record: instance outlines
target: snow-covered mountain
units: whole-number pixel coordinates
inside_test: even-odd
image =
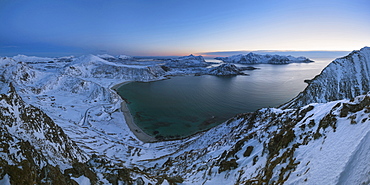
[[[241,54],[228,57],[218,57],[214,59],[222,60],[224,62],[229,63],[250,64],[279,64],[300,63],[307,63],[312,62],[314,61],[307,59],[309,58],[301,57],[286,56],[278,55],[270,55],[268,54],[264,55],[260,54],[256,54],[251,52],[245,55]]]
[[[244,69],[236,67],[234,64],[222,64],[222,65],[212,68],[208,69],[204,74],[214,75],[218,76],[222,76],[239,75],[244,75],[246,74],[242,72]]]
[[[0,123],[0,184],[76,184],[261,184],[368,184],[370,140],[370,115],[369,70],[370,48],[363,48],[333,62],[311,81],[306,89],[294,99],[279,108],[264,108],[252,113],[240,114],[209,130],[180,140],[146,143],[138,140],[134,133],[141,130],[130,130],[121,108],[123,100],[111,88],[116,84],[135,80],[147,81],[164,79],[166,75],[205,71],[224,74],[228,71],[238,73],[241,69],[231,64],[224,64],[214,68],[204,68],[202,59],[191,56],[173,60],[176,67],[163,67],[163,64],[140,65],[129,65],[95,56],[69,57],[37,60],[26,56],[0,59]]]
[[[281,107],[284,108],[298,107],[316,102],[319,103],[325,103],[325,102],[343,99],[350,99],[363,94],[369,92],[370,88],[370,47],[365,47],[360,50],[353,51],[349,55],[335,60],[326,67],[321,73],[311,80],[307,80],[308,85],[305,90],[296,97]]]
[[[133,57],[126,55],[120,55],[114,56],[107,54],[99,54],[101,55],[96,55],[96,56],[106,60],[112,61],[119,60],[128,60],[133,59]]]
[[[26,62],[30,63],[35,62],[48,62],[52,61],[51,62],[55,60],[54,58],[42,57],[30,56],[22,55],[18,55],[13,57],[12,58],[12,59],[18,62]]]
[[[176,68],[193,67],[205,67],[210,65],[210,63],[207,63],[202,56],[195,56],[191,54],[192,55],[180,57],[176,59],[173,59],[167,60],[165,65],[168,67],[172,68]]]
[[[153,80],[158,78],[158,76],[163,75],[165,71],[161,67],[157,66],[134,66],[130,65],[118,64],[114,62],[110,62],[93,55],[87,55],[74,59],[69,66],[65,69],[64,73],[72,76],[84,78],[99,78],[122,79],[128,79],[138,81],[148,81]]]
[[[132,59],[133,57],[126,55],[117,55],[116,58],[121,59]]]

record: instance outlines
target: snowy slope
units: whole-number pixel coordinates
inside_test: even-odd
[[[12,82],[20,94],[27,103],[37,106],[48,115],[71,137],[82,147],[89,149],[88,151],[95,152],[97,146],[99,153],[114,153],[110,150],[123,150],[111,147],[116,144],[128,140],[132,140],[136,145],[140,143],[125,124],[123,115],[119,111],[122,100],[110,87],[116,83],[134,80],[149,80],[162,78],[153,71],[150,67],[126,66],[117,66],[117,65],[94,56],[84,56],[86,57],[75,58],[68,62],[56,59],[52,69],[43,63],[30,63],[18,62],[10,58],[2,58],[0,65],[3,65],[1,73],[0,83],[2,92],[6,92],[8,84]],[[88,73],[88,70],[95,71],[99,70],[104,68],[105,74]],[[120,70],[123,73],[116,73],[109,76],[107,74],[114,69]],[[126,151],[128,146],[124,143],[122,147]],[[113,136],[118,143],[111,142]],[[76,74],[72,72],[78,71],[82,73]],[[106,140],[110,140],[108,145]],[[70,69],[73,65],[74,70]],[[104,78],[102,76],[108,76]]]
[[[10,88],[8,94],[2,94],[0,104],[1,102],[3,122],[2,126],[12,135],[25,141],[29,141],[35,147],[43,152],[48,160],[54,164],[62,165],[64,163],[70,163],[75,160],[82,161],[87,159],[84,153],[64,134],[62,129],[57,126],[47,115],[37,108],[25,103],[17,93],[12,84],[10,84]]]
[[[267,55],[256,54],[251,52],[245,55],[241,54],[228,57],[217,57],[216,59],[224,61],[222,62],[230,63],[251,64],[280,64],[299,63],[305,63],[314,62],[304,57],[280,56],[282,55],[273,55],[265,54]]]
[[[308,82],[308,85],[303,92],[281,107],[283,108],[300,107],[315,102],[322,103],[335,100],[346,99],[350,99],[359,95],[366,93],[370,90],[370,47],[365,47],[360,50],[353,51],[349,55],[335,60],[331,63],[317,76]]]

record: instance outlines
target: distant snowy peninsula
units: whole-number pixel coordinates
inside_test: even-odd
[[[306,63],[315,62],[305,57],[295,57],[291,56],[273,55],[266,54],[264,55],[260,54],[256,54],[251,52],[245,55],[241,54],[228,57],[217,57],[214,59],[221,60],[226,63],[230,63],[249,64],[280,64],[299,63]]]

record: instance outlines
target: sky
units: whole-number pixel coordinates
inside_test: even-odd
[[[263,50],[268,51],[348,51],[357,50],[370,45],[370,1],[366,0],[266,0],[260,1],[250,0],[122,0],[6,0],[0,0],[0,56],[23,54],[41,56],[57,56],[106,53],[114,55],[123,54],[134,56],[177,56],[193,54],[198,54],[210,56],[217,56],[221,53]]]

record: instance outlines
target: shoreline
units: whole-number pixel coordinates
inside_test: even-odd
[[[128,110],[127,102],[120,96],[122,100],[120,109],[123,114],[127,125],[133,134],[141,141],[145,143],[151,143],[163,141],[173,141],[187,139],[201,134],[213,128],[215,128],[214,127],[203,130],[198,131],[190,135],[183,137],[173,139],[169,139],[159,140],[154,137],[149,135],[143,131],[140,127],[135,124],[133,117],[129,109]],[[127,82],[123,82],[113,85],[113,86],[109,88],[113,90],[118,94],[117,89],[123,85],[130,83],[135,81],[125,81]],[[165,80],[170,78],[165,78],[167,79],[159,79],[161,80]],[[223,123],[227,122],[229,119],[223,122]],[[185,75],[179,75],[182,76],[187,76]],[[158,81],[160,80],[155,80]]]
[[[163,141],[173,141],[187,139],[198,136],[203,133],[213,128],[215,128],[213,127],[203,130],[201,130],[187,136],[173,139],[169,139],[159,140],[154,137],[149,135],[143,131],[140,127],[135,124],[133,117],[129,109],[128,110],[127,102],[120,96],[122,100],[120,109],[123,114],[127,125],[131,131],[136,137],[139,140],[145,143],[153,143]],[[113,90],[117,93],[118,95],[117,89],[121,86],[132,82],[134,81],[125,81],[127,82],[118,83],[109,88]],[[225,123],[234,118],[235,117],[232,117],[216,126],[215,127],[216,127],[224,123]],[[159,79],[162,80],[167,80],[165,79]],[[241,114],[245,114],[243,113],[239,113]],[[238,114],[234,116],[240,115]]]
[[[120,109],[123,114],[127,125],[133,134],[141,141],[145,143],[149,143],[158,142],[158,140],[151,136],[147,134],[139,127],[134,123],[134,121],[133,117],[128,108],[126,101],[121,98],[122,100]],[[110,88],[113,90],[118,94],[117,89],[121,86],[131,82],[132,81],[126,81],[128,82],[123,82],[115,85]]]

